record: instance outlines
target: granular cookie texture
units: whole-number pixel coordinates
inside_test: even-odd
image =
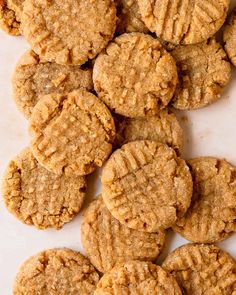
[[[190,170],[193,177],[193,197],[190,207],[185,215],[178,221],[174,227],[174,230],[178,232],[186,238],[194,242],[207,243],[213,243],[227,238],[231,233],[236,231],[236,168],[227,163],[226,161],[208,157],[202,157],[189,161]]]
[[[170,253],[164,262],[163,267],[171,274],[175,277],[179,285],[182,289],[183,294],[190,295],[236,295],[236,263],[230,255],[214,245],[194,244],[187,244],[175,250],[174,252]]]
[[[29,295],[33,294],[48,295],[73,295],[77,294],[84,295],[93,295],[97,284],[99,280],[99,276],[95,269],[92,265],[89,260],[80,254],[69,249],[50,249],[29,258],[21,267],[16,277],[14,286],[13,295]]]
[[[115,128],[112,116],[107,108],[96,96],[81,88],[68,94],[58,94],[54,93],[45,96],[36,104],[29,122],[30,123],[31,145],[33,154],[39,162],[49,170],[57,174],[65,173],[67,175],[85,175],[93,172],[97,167],[101,167],[104,162],[112,151],[112,145],[115,135]]]
[[[49,1],[41,0],[25,0],[22,18],[22,29],[25,37],[35,52],[48,61],[54,61],[60,64],[76,64],[80,65],[93,58],[104,48],[112,38],[116,27],[116,8],[113,0],[69,0],[65,1],[61,0],[53,0]]]
[[[143,22],[141,18],[141,15],[139,11],[138,1],[136,0],[115,0],[116,6],[117,6],[118,24],[117,29],[117,33],[121,34],[127,32],[127,33],[134,32],[148,33],[149,31],[145,24]]]
[[[131,229],[123,225],[110,214],[103,201],[101,195],[99,198],[91,203],[85,213],[83,218],[83,222],[81,227],[82,241],[86,254],[97,269],[104,273],[110,270],[118,262],[133,260],[153,261],[157,258],[161,251],[165,241],[165,234],[163,230],[156,233],[148,233]]]
[[[180,150],[183,146],[183,131],[175,115],[171,111],[166,109],[167,110],[161,110],[159,114],[155,116],[148,116],[140,118],[127,118],[123,117],[121,118],[117,118],[117,129],[116,144],[119,146],[132,141],[141,140],[154,140],[158,142],[164,143],[172,147],[177,150]]]
[[[92,76],[92,70],[88,69],[81,69],[80,66],[74,65],[60,65],[53,62],[52,63],[44,61],[35,53],[33,51],[29,50],[22,56],[17,65],[13,77],[13,86],[15,101],[20,111],[28,118],[31,116],[34,107],[42,95],[49,94],[54,92],[57,93],[70,92],[82,87],[91,90],[93,89]]]
[[[225,20],[229,6],[229,0],[173,0],[138,0],[138,2],[142,19],[151,32],[155,32],[157,36],[168,42],[176,44],[195,44],[206,40],[217,32],[223,24]]]
[[[102,172],[102,193],[104,201],[111,214],[122,223],[127,226],[134,229],[150,232],[156,232],[174,225],[177,219],[183,216],[190,204],[192,193],[192,180],[191,175],[185,161],[176,156],[175,151],[167,145],[152,141],[135,141],[122,146],[122,148],[115,151],[108,160]]]
[[[224,47],[230,60],[235,67],[236,65],[236,8],[235,8],[232,13],[225,27],[223,35],[223,38],[225,45]]]
[[[220,98],[222,90],[229,82],[231,75],[231,69],[230,64],[227,60],[226,54],[219,43],[218,44],[214,38],[199,44],[177,47],[171,52],[176,61],[179,75],[179,80],[173,101],[174,107],[180,109],[197,109],[208,105]]]
[[[20,29],[20,25],[21,15],[23,8],[23,4],[24,0],[0,0],[0,27],[9,34],[12,35],[16,35],[16,36],[21,34]]]
[[[139,117],[147,115],[155,115],[168,104],[174,93],[178,79],[176,65],[174,60],[170,54],[162,47],[159,41],[148,35],[137,33],[132,33],[128,34],[124,34],[118,37],[107,47],[105,52],[101,53],[96,60],[93,73],[93,78],[95,89],[102,100],[116,113],[129,117]]]
[[[86,182],[84,177],[66,177],[64,174],[59,176],[48,171],[39,164],[32,154],[29,148],[27,148],[20,153],[15,159],[10,161],[6,170],[3,183],[3,193],[5,204],[8,210],[21,221],[29,225],[34,225],[40,229],[44,229],[48,227],[60,228],[64,224],[72,219],[81,209],[85,195]]]
[[[153,264],[149,262],[133,261],[117,264],[112,270],[105,274],[99,282],[95,291],[94,295],[112,295],[121,294],[134,295],[138,294],[149,295],[181,295],[182,293],[174,277],[170,275],[159,266]]]

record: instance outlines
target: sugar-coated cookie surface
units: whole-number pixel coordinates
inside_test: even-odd
[[[223,38],[225,45],[224,47],[230,60],[235,67],[236,65],[236,7],[232,12],[228,20],[224,29]]]

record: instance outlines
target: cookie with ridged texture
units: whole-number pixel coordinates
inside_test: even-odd
[[[93,80],[95,89],[99,96],[108,106],[113,112],[129,117],[139,117],[147,115],[155,115],[162,109],[168,105],[174,93],[178,79],[176,65],[174,60],[170,54],[162,47],[159,41],[148,35],[140,33],[132,33],[128,34],[124,34],[118,37],[110,43],[104,52],[99,55],[95,62],[93,73]]]
[[[80,65],[85,63],[89,59],[94,58],[102,49],[106,47],[108,43],[112,38],[116,28],[116,8],[113,0],[69,0],[65,1],[61,0],[53,0],[49,1],[39,0],[25,0],[21,22],[22,31],[25,37],[35,52],[48,61],[54,61],[60,64],[76,64]]]
[[[182,289],[183,294],[190,295],[211,295],[215,294],[224,295],[236,295],[236,264],[234,260],[230,255],[214,245],[206,244],[187,244],[177,249],[173,252],[169,254],[163,264],[163,268],[175,277],[179,285]]]
[[[142,19],[151,32],[153,32],[165,41],[177,44],[195,44],[206,40],[214,35],[222,26],[226,18],[229,6],[229,0],[154,0],[138,0],[139,7]]]
[[[224,45],[225,50],[231,62],[235,67],[236,65],[236,7],[232,12],[228,20],[224,29],[223,37]]]
[[[13,290],[13,295],[28,295],[32,294],[49,295],[73,295],[77,294],[84,295],[93,295],[99,280],[99,276],[95,269],[87,258],[82,255],[78,252],[73,251],[69,249],[51,249],[39,253],[31,257],[23,263],[17,274]]]
[[[21,57],[15,69],[12,82],[16,105],[26,118],[30,117],[33,109],[40,97],[40,96],[52,93],[52,92],[57,93],[70,92],[82,87],[88,90],[93,90],[92,73],[92,69],[81,69],[80,66],[74,65],[62,65],[51,62],[44,61],[35,53],[31,50],[29,50]]]
[[[23,9],[23,4],[24,0],[1,0],[0,3],[0,28],[1,28],[6,32],[11,35],[17,36],[21,34],[20,25],[21,18],[21,14]]]
[[[82,242],[85,249],[86,254],[94,266],[101,272],[105,273],[111,269],[118,262],[133,260],[152,261],[158,257],[163,247],[165,240],[165,231],[160,231],[156,233],[148,233],[131,229],[125,226],[113,217],[105,205],[100,195],[99,198],[91,203],[84,214],[81,229]]]
[[[121,294],[134,295],[138,294],[149,295],[149,294],[156,295],[181,295],[182,293],[175,279],[159,266],[153,264],[149,262],[133,261],[117,264],[114,268],[105,274],[99,282],[96,290],[94,294],[97,295],[112,295]]]
[[[190,207],[185,215],[180,219],[179,219],[174,227],[174,230],[181,234],[187,239],[194,242],[207,243],[212,243],[226,239],[231,234],[236,231],[236,168],[232,166],[224,160],[207,157],[202,157],[191,160],[188,162],[193,179],[193,195]]]
[[[117,33],[120,34],[127,32],[127,33],[134,32],[148,33],[149,31],[145,24],[143,22],[141,18],[141,15],[139,11],[138,1],[136,0],[115,0],[116,5],[117,9],[118,22],[117,29]]]
[[[68,177],[63,174],[59,176],[50,172],[41,166],[33,156],[29,148],[26,148],[14,159],[9,162],[4,175],[3,186],[3,195],[6,207],[14,216],[24,223],[29,225],[33,225],[40,229],[44,229],[48,227],[59,228],[69,221],[78,214],[82,206],[85,197],[86,181],[84,177]]]
[[[189,207],[192,195],[192,178],[189,169],[184,160],[178,157],[173,149],[164,144],[152,141],[135,141],[124,145],[113,153],[105,165],[102,172],[102,195],[105,203],[112,215],[122,223],[127,226],[134,229],[150,232],[156,232],[174,225],[177,219],[183,216]]]
[[[159,142],[164,143],[172,147],[177,150],[181,150],[183,146],[183,131],[174,113],[169,110],[163,110],[155,116],[148,116],[140,118],[129,118],[121,117],[117,118],[117,122],[116,126],[117,130],[116,143],[117,146],[121,146],[126,143],[133,141],[140,140],[153,140]]]
[[[178,109],[189,109],[187,110],[202,108],[216,101],[221,97],[223,88],[228,84],[231,77],[231,69],[230,64],[227,59],[227,56],[221,45],[213,38],[200,44],[183,46],[176,47],[171,53],[176,60],[179,76],[179,80],[173,100],[173,106]]]
[[[97,167],[101,167],[111,152],[112,150],[112,143],[115,137],[115,128],[113,119],[111,114],[107,107],[96,96],[81,88],[81,89],[65,94],[59,94],[53,93],[45,96],[38,101],[29,120],[31,140],[31,148],[34,155],[41,165],[47,169],[57,174],[65,173],[67,175],[84,175],[92,173]]]

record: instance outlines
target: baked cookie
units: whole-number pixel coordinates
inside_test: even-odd
[[[174,230],[181,234],[187,239],[194,242],[205,243],[213,243],[227,238],[231,233],[236,231],[236,168],[232,166],[224,160],[220,160],[215,158],[205,157],[201,157],[189,161],[190,170],[193,178],[193,195],[190,207],[185,215],[180,219],[179,219],[174,227]]]
[[[224,47],[227,54],[230,60],[235,67],[236,65],[236,7],[231,14],[229,19],[224,29],[223,38],[225,45]]]
[[[32,154],[29,148],[26,148],[14,159],[9,162],[4,176],[3,187],[3,194],[6,207],[12,214],[24,223],[30,225],[34,225],[39,229],[44,229],[48,227],[60,228],[66,223],[70,221],[81,209],[85,196],[86,182],[84,177],[68,177],[63,174],[59,176],[48,171],[39,164]]]
[[[227,15],[229,4],[229,0],[194,0],[190,1],[178,0],[138,0],[139,7],[142,19],[151,32],[155,32],[157,36],[168,42],[176,44],[195,44],[206,40],[217,32],[223,24]]]
[[[185,161],[176,156],[175,151],[171,148],[164,144],[148,140],[146,141],[137,141],[126,144],[112,154],[104,167],[102,174],[102,195],[105,203],[111,214],[123,224],[133,229],[151,232],[156,232],[174,225],[177,219],[182,217],[189,207],[192,195],[192,180],[191,175]]]
[[[126,143],[133,141],[140,140],[152,140],[167,144],[177,150],[180,150],[183,146],[183,131],[174,113],[167,109],[159,111],[161,112],[155,116],[150,116],[139,118],[129,118],[121,117],[117,118],[117,123],[116,130],[117,128],[116,145],[121,146]]]
[[[99,276],[95,269],[87,258],[86,258],[78,252],[73,251],[69,249],[50,249],[31,257],[23,263],[17,275],[14,286],[13,295],[27,295],[31,294],[50,295],[72,295],[76,294],[85,295],[93,295],[97,284],[99,280]]]
[[[105,273],[115,266],[116,263],[130,260],[135,260],[152,261],[156,259],[162,250],[165,240],[165,231],[160,231],[156,233],[148,233],[131,229],[123,225],[110,214],[103,201],[101,195],[99,198],[91,203],[85,212],[81,228],[82,241],[86,254],[92,263],[100,272]]]
[[[29,50],[21,57],[16,67],[13,77],[13,88],[15,101],[20,111],[24,114],[26,118],[30,117],[34,107],[42,95],[49,94],[53,92],[57,93],[70,92],[82,87],[91,90],[93,89],[92,76],[92,69],[81,69],[80,66],[72,65],[60,65],[53,62],[52,63],[44,61],[35,53],[31,50]]]
[[[162,109],[167,106],[173,95],[177,84],[177,71],[175,62],[171,55],[162,47],[159,41],[148,35],[137,33],[131,33],[129,34],[124,34],[118,37],[108,46],[104,52],[99,55],[95,62],[93,73],[93,78],[95,89],[101,99],[116,113],[129,117],[139,117],[147,115],[155,115]]]
[[[13,35],[17,36],[21,34],[20,29],[20,25],[21,15],[23,8],[23,4],[24,0],[0,0],[0,27],[6,32],[11,35]]]
[[[101,167],[112,151],[112,143],[115,137],[115,126],[112,116],[107,108],[96,96],[81,88],[81,89],[65,94],[58,94],[54,93],[44,96],[36,105],[29,121],[31,138],[31,145],[32,151],[39,163],[49,170],[57,174],[65,173],[66,175],[73,176],[84,175],[92,173],[97,167]]]
[[[24,5],[21,23],[24,36],[31,46],[34,51],[46,60],[51,62],[53,61],[60,64],[76,64],[80,65],[85,63],[89,59],[94,58],[102,49],[106,47],[108,43],[112,38],[116,28],[116,8],[113,0],[69,0],[65,1],[61,0],[53,0],[49,1],[39,0],[25,0]]]
[[[148,33],[149,31],[146,26],[143,22],[141,18],[141,15],[139,11],[138,1],[136,0],[115,0],[117,11],[118,20],[117,33],[119,34],[134,32]]]
[[[169,254],[162,266],[171,274],[175,277],[179,285],[182,289],[183,294],[190,295],[236,295],[236,263],[230,255],[214,245],[188,244],[177,249],[173,252]]]
[[[128,261],[130,262],[121,263],[116,266],[110,271],[104,275],[98,284],[94,295],[110,295],[121,294],[134,295],[138,294],[149,295],[149,294],[156,295],[181,295],[182,293],[175,279],[160,267],[149,262],[133,261]]]
[[[179,75],[179,80],[173,100],[173,107],[180,109],[197,109],[209,105],[220,98],[222,90],[229,82],[231,75],[231,69],[230,64],[227,60],[226,54],[219,43],[218,44],[214,38],[199,44],[177,47],[171,52],[176,61]]]

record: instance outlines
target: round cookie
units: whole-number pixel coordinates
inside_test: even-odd
[[[108,46],[104,52],[99,55],[95,62],[93,73],[93,80],[95,89],[101,99],[116,113],[129,117],[139,117],[147,115],[155,115],[169,103],[174,93],[178,79],[176,65],[174,60],[170,54],[162,47],[159,41],[148,35],[137,33],[132,33],[128,34],[124,34],[118,37]]]
[[[93,89],[92,76],[92,70],[88,69],[81,69],[80,66],[74,65],[60,65],[53,62],[51,63],[43,60],[35,53],[31,50],[29,50],[21,57],[16,67],[13,77],[13,82],[12,80],[15,101],[20,111],[28,118],[31,116],[34,107],[42,95],[49,94],[53,92],[57,93],[70,92],[81,87],[91,90]]]
[[[172,147],[177,150],[180,150],[183,146],[183,131],[175,115],[170,110],[166,109],[167,110],[161,110],[160,113],[155,116],[148,116],[140,118],[127,118],[123,117],[117,119],[117,128],[116,144],[119,146],[132,141],[141,140],[153,140],[159,142],[164,143]]]
[[[113,0],[69,0],[65,1],[61,0],[53,0],[49,1],[39,0],[25,0],[24,7],[21,21],[23,33],[26,39],[30,44],[33,50],[47,61],[54,61],[60,64],[76,64],[80,65],[85,63],[89,59],[94,58],[102,49],[106,47],[108,43],[112,38],[116,28],[116,8]]]
[[[230,60],[235,67],[236,65],[236,9],[234,9],[230,16],[230,17],[224,29],[223,38],[225,44],[224,47],[227,54]]]
[[[215,158],[206,157],[202,157],[191,160],[188,162],[193,179],[193,195],[190,207],[187,212],[182,218],[178,220],[176,224],[173,228],[187,239],[194,242],[205,243],[212,243],[226,239],[232,232],[236,232],[236,168],[232,166],[224,160],[220,160]]]
[[[48,171],[39,164],[32,154],[29,148],[26,148],[14,159],[9,162],[4,176],[3,185],[3,194],[6,207],[11,213],[21,221],[26,224],[35,226],[39,229],[44,229],[48,227],[60,228],[64,224],[68,222],[80,211],[85,197],[86,181],[84,177],[68,177],[63,174],[59,176]]]
[[[194,244],[187,244],[175,250],[174,252],[170,253],[164,262],[162,267],[175,277],[179,285],[182,289],[183,294],[190,295],[235,295],[236,285],[236,263],[230,255],[214,245]]]
[[[100,272],[105,273],[111,269],[116,263],[131,260],[153,261],[158,257],[163,247],[165,240],[165,231],[160,231],[156,233],[148,233],[131,229],[123,225],[110,214],[103,201],[101,195],[99,198],[91,203],[84,214],[81,230],[82,241],[86,254],[92,263]]]
[[[139,11],[138,1],[136,0],[115,0],[116,5],[117,9],[118,20],[117,33],[121,34],[127,32],[127,33],[134,32],[148,33],[149,31],[143,22],[141,18],[141,15]]]
[[[157,36],[168,42],[176,44],[195,44],[206,40],[217,32],[223,24],[225,20],[229,6],[229,0],[194,0],[190,1],[178,0],[138,0],[139,7],[142,19],[151,32],[155,32]]]
[[[76,294],[85,295],[93,295],[97,284],[99,280],[99,276],[95,269],[87,258],[86,258],[78,252],[73,251],[69,249],[50,249],[37,254],[31,257],[23,263],[16,277],[13,291],[13,295],[31,294],[50,295],[72,295]]]
[[[179,80],[173,100],[173,106],[178,109],[186,109],[188,110],[201,108],[214,102],[220,98],[222,90],[229,82],[231,75],[231,69],[230,64],[227,60],[226,54],[219,43],[218,44],[214,38],[199,44],[177,47],[171,52],[176,61],[179,75]]]
[[[105,274],[99,282],[95,291],[94,295],[109,295],[122,294],[133,295],[139,294],[166,295],[182,295],[181,291],[175,279],[160,267],[149,262],[133,261],[128,261],[130,262],[121,263],[115,266],[112,270]]]
[[[177,219],[183,216],[189,207],[192,195],[192,180],[191,175],[185,161],[176,156],[175,151],[171,148],[164,144],[152,141],[135,141],[124,145],[113,153],[105,165],[102,174],[102,195],[105,203],[111,214],[123,224],[133,229],[151,232],[156,232],[174,225]]]
[[[29,121],[32,151],[39,163],[49,170],[57,174],[65,173],[67,175],[84,175],[92,173],[97,167],[101,167],[112,151],[112,145],[115,135],[115,128],[112,116],[107,108],[96,96],[81,88],[81,89],[65,94],[59,94],[53,93],[42,97],[35,107]]]

